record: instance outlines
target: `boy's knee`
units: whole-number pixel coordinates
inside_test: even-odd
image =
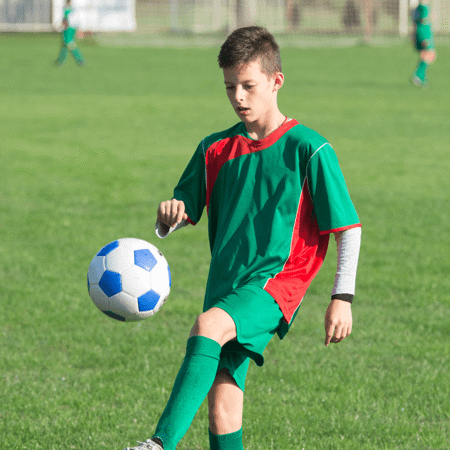
[[[198,316],[193,327],[191,328],[190,336],[198,335],[206,337],[214,340],[222,346],[227,342],[236,338],[236,327],[232,317],[222,309],[214,307]]]

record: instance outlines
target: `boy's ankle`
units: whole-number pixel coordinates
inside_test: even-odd
[[[161,446],[161,448],[164,448],[163,443],[159,438],[155,437],[156,438],[152,438],[152,442],[153,441],[157,444]]]

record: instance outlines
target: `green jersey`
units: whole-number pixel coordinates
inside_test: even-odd
[[[358,217],[349,195],[337,158],[331,146],[321,135],[291,119],[263,140],[253,140],[248,136],[245,125],[241,122],[227,130],[206,137],[199,145],[174,191],[174,198],[184,201],[189,223],[196,224],[200,219],[205,207],[207,211],[211,262],[205,296],[204,310],[211,308],[215,302],[237,288],[246,285],[258,286],[267,291],[277,302],[287,323],[292,320],[312,280],[318,272],[325,257],[330,233],[360,226]]]
[[[426,5],[420,4],[414,11],[413,21],[416,26],[416,50],[434,49],[434,38],[432,30],[430,8]]]
[[[63,18],[67,21],[67,28],[63,30],[62,35],[63,33],[63,39],[66,44],[72,42],[74,39],[76,34],[76,30],[75,26],[73,22],[72,8],[68,7],[67,6],[64,10]]]

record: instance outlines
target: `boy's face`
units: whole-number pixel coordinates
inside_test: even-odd
[[[280,72],[268,78],[266,74],[261,71],[259,59],[250,63],[223,69],[224,80],[228,97],[233,108],[240,119],[245,123],[253,123],[258,121],[262,121],[276,111],[278,111],[277,102],[277,91],[282,86],[284,78]]]

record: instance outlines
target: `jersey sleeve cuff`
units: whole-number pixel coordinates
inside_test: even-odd
[[[191,222],[187,220],[184,220],[178,224],[174,225],[175,226],[170,227],[159,220],[157,220],[155,224],[155,232],[158,237],[162,239],[167,237],[168,235],[177,230],[186,226]]]
[[[356,223],[358,224],[354,224],[338,228],[334,229],[327,230],[321,231],[319,233],[320,235],[324,235],[339,232],[344,231],[355,228],[360,228],[362,227],[361,223]]]

